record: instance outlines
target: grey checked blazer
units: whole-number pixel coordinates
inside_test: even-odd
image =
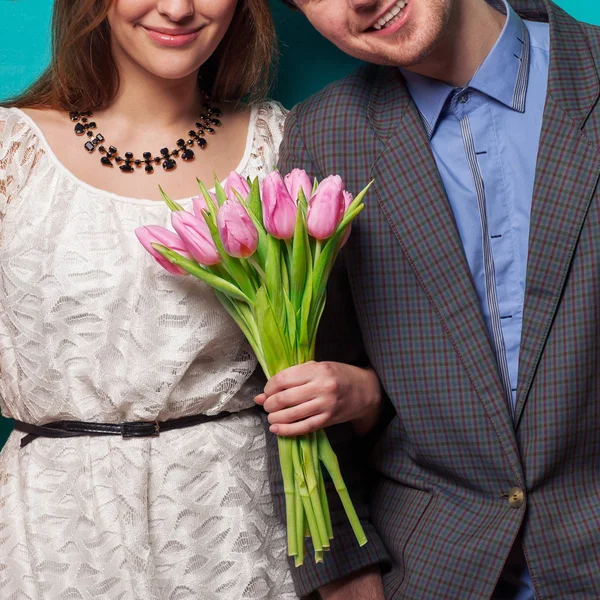
[[[371,472],[364,471],[365,442],[343,440],[348,429],[333,428],[345,472],[371,541],[359,550],[338,506],[334,513],[336,540],[323,566],[309,562],[294,573],[301,595],[364,566],[380,564],[385,571],[384,584],[388,599],[489,599],[512,546],[520,533],[538,599],[600,599],[600,193],[597,188],[600,174],[600,29],[579,23],[547,0],[517,0],[512,4],[524,18],[550,21],[551,61],[533,202],[515,423],[510,419],[495,358],[451,210],[419,116],[397,69],[367,66],[296,107],[289,115],[279,165],[284,172],[300,166],[319,178],[339,172],[350,190],[358,191],[373,177],[374,185],[333,278],[320,338],[320,357],[374,365],[393,409],[392,418],[370,456]],[[272,485],[276,497],[282,501],[275,446],[271,440]],[[524,502],[516,508],[507,496],[511,487],[524,491]]]

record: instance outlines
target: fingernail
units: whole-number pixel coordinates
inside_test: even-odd
[[[279,427],[276,425],[271,425],[269,429],[272,433],[277,434],[279,431]]]

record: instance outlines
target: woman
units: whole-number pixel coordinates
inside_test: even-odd
[[[261,176],[275,166],[284,118],[284,109],[274,103],[241,104],[240,98],[260,98],[274,53],[274,34],[266,0],[55,0],[52,66],[30,90],[0,110],[0,407],[3,415],[16,418],[16,427],[0,456],[0,593],[3,598],[145,600],[295,598],[286,559],[285,531],[275,515],[269,493],[263,426],[252,399],[262,389],[252,377],[256,362],[242,336],[209,289],[194,279],[170,276],[148,256],[134,235],[136,226],[169,222],[170,211],[160,200],[158,184],[187,208],[198,191],[195,177],[207,182],[235,170],[243,176]],[[87,435],[101,424],[132,423],[105,435]],[[82,422],[43,428],[58,421]]]

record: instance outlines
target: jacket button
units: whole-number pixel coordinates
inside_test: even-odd
[[[524,493],[520,488],[514,487],[509,490],[508,497],[509,506],[514,509],[518,509],[523,505],[524,501]]]

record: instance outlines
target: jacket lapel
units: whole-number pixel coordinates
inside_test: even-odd
[[[417,110],[397,69],[385,68],[380,70],[369,108],[369,119],[380,141],[379,155],[372,169],[375,194],[407,258],[452,341],[474,387],[508,454],[514,456],[517,451],[513,427],[503,390],[496,360],[488,335],[453,214],[427,138]]]
[[[541,356],[554,319],[582,226],[600,174],[600,158],[597,148],[592,145],[582,130],[600,93],[597,69],[578,23],[557,7],[547,3],[551,30],[551,50],[547,101],[545,110],[537,164],[536,180],[532,205],[524,315],[521,343],[516,412],[515,417],[517,425],[522,415]]]

